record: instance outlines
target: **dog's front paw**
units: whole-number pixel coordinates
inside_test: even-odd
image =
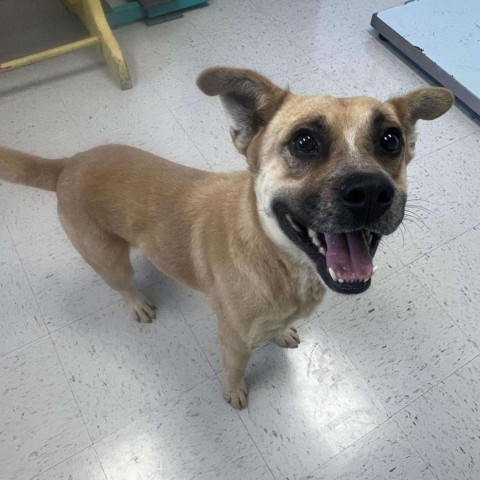
[[[122,292],[127,306],[133,317],[137,321],[141,323],[151,323],[156,317],[156,309],[155,305],[142,294],[136,290],[131,289],[125,292]]]
[[[241,410],[247,407],[248,401],[248,391],[244,381],[241,385],[236,388],[225,390],[223,394],[225,399],[236,409]]]
[[[275,340],[278,345],[285,348],[297,348],[300,343],[300,339],[296,329],[290,326],[285,332],[280,335],[275,336]]]

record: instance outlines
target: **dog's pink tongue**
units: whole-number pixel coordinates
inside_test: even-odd
[[[325,234],[325,238],[327,245],[327,251],[326,258],[327,268],[332,268],[339,279],[350,280],[363,280],[369,278],[373,275],[373,265],[371,256],[369,252],[369,248],[363,233],[359,231],[354,232],[337,234]]]

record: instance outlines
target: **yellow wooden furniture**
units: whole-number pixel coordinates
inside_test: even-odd
[[[94,45],[100,46],[110,71],[117,80],[123,90],[132,88],[132,84],[126,63],[120,48],[107,22],[99,0],[61,0],[66,7],[80,18],[88,30],[90,34],[88,38],[73,42],[41,52],[26,56],[6,62],[0,63],[0,73],[6,72],[17,68],[65,54],[87,47]]]

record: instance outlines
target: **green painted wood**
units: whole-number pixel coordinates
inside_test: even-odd
[[[124,25],[145,19],[151,19],[170,14],[174,12],[190,9],[195,7],[208,5],[208,0],[174,0],[164,3],[160,3],[156,6],[145,8],[137,1],[127,2],[126,4],[111,8],[110,11],[106,12],[106,18],[110,26],[114,27]]]

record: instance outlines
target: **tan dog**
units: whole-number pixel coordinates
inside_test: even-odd
[[[278,87],[253,71],[218,67],[205,70],[198,79],[198,87],[208,95],[219,95],[231,119],[231,134],[236,148],[247,157],[249,171],[226,174],[210,173],[178,165],[138,149],[116,145],[97,147],[68,159],[47,160],[4,148],[0,149],[0,179],[58,192],[58,215],[67,234],[82,256],[112,288],[119,291],[138,321],[149,322],[155,317],[154,306],[134,288],[129,246],[139,247],[160,271],[208,295],[219,320],[219,334],[224,370],[224,397],[237,409],[247,405],[247,390],[243,376],[255,345],[272,338],[284,347],[297,347],[300,341],[292,322],[311,313],[324,296],[323,282],[335,291],[358,294],[368,288],[374,269],[372,259],[381,236],[392,233],[402,221],[406,197],[406,167],[413,155],[415,143],[414,125],[418,119],[433,120],[451,108],[454,96],[444,88],[424,88],[384,103],[365,97],[347,99],[324,96],[297,96]]]

